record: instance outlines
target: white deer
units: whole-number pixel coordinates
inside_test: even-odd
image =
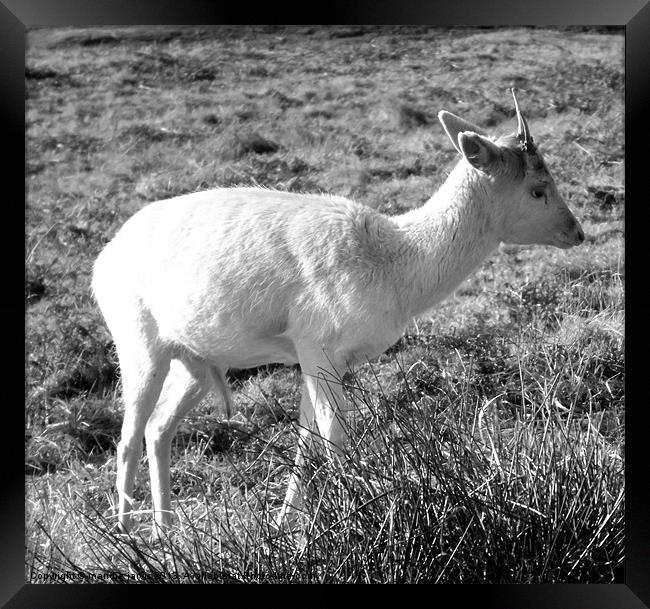
[[[300,364],[304,386],[300,406],[300,433],[296,465],[291,475],[280,521],[301,504],[300,474],[309,437],[320,436],[330,454],[339,454],[346,438],[340,415],[344,404],[340,380],[349,367],[376,357],[400,338],[408,322],[447,296],[500,243],[545,244],[567,249],[585,240],[579,223],[563,201],[522,116],[513,90],[518,132],[498,139],[486,137],[477,127],[444,110],[437,115],[461,159],[441,187],[424,206],[392,218],[362,204],[336,196],[291,193],[255,188],[230,188],[197,192],[150,204],[131,217],[95,261],[92,287],[115,343],[121,370],[125,408],[121,439],[117,451],[118,520],[123,531],[129,529],[134,477],[145,437],[149,463],[155,524],[161,526],[170,524],[170,449],[178,423],[211,389],[219,392],[229,413],[231,400],[225,377],[228,368],[244,369],[270,363]]]

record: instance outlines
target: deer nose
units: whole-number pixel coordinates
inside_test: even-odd
[[[583,230],[578,224],[577,229],[577,239],[579,243],[583,243],[585,239],[585,235]]]

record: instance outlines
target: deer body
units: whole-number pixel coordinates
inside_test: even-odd
[[[150,204],[131,218],[99,256],[94,269],[93,288],[115,342],[122,374],[126,414],[118,451],[118,489],[121,526],[128,528],[133,480],[144,434],[147,440],[156,523],[168,524],[170,509],[169,476],[170,444],[179,421],[211,388],[219,392],[228,412],[232,404],[224,375],[229,368],[247,368],[269,363],[300,363],[304,385],[300,409],[301,435],[296,463],[282,515],[299,504],[299,475],[305,444],[314,430],[334,453],[340,452],[345,437],[339,414],[345,409],[340,385],[327,378],[341,378],[349,367],[377,356],[398,340],[408,322],[447,296],[501,241],[550,244],[568,248],[585,238],[577,222],[560,197],[540,156],[520,151],[510,140],[497,144],[479,134],[478,129],[449,113],[439,114],[442,124],[463,158],[440,189],[424,206],[400,216],[388,217],[368,207],[340,197],[298,194],[251,188],[220,189],[190,194]]]

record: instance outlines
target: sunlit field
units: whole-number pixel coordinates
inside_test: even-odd
[[[447,583],[621,582],[624,553],[624,238],[623,29],[586,29],[273,26],[265,28],[207,28],[35,29],[27,36],[26,386],[26,577],[29,582],[87,580],[144,581]],[[148,202],[208,188],[239,185],[344,195],[392,215],[424,204],[459,159],[435,115],[445,108],[499,136],[516,130],[512,86],[556,183],[586,233],[585,243],[574,249],[502,245],[455,293],[427,316],[413,321],[402,339],[381,357],[356,369],[343,383],[349,409],[350,440],[342,463],[331,463],[314,453],[309,460],[306,512],[292,532],[272,526],[282,504],[296,448],[300,368],[275,366],[228,373],[236,412],[226,421],[210,396],[182,423],[172,451],[173,526],[162,539],[152,537],[151,501],[145,452],[136,481],[137,514],[131,535],[116,534],[115,455],[122,418],[120,380],[112,341],[89,289],[93,260],[121,225]]]

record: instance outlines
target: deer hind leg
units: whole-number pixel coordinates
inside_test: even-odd
[[[134,339],[138,333],[128,333],[113,332],[119,360],[122,380],[124,404],[124,415],[120,440],[117,449],[117,475],[116,484],[118,496],[118,511],[119,525],[122,531],[128,531],[131,521],[131,513],[133,506],[133,488],[137,465],[142,453],[142,442],[146,423],[154,408],[169,370],[170,356],[155,340],[151,340],[151,334]]]
[[[281,526],[291,514],[299,510],[302,506],[305,490],[303,480],[306,456],[313,445],[321,445],[328,457],[337,458],[342,455],[344,442],[347,436],[343,419],[344,401],[342,386],[343,367],[335,365],[322,351],[311,349],[300,352],[300,361],[303,374],[303,389],[300,408],[300,432],[296,457],[279,520]]]
[[[172,360],[169,374],[162,390],[161,396],[146,425],[145,434],[149,465],[154,518],[156,530],[169,525],[171,521],[170,470],[171,444],[180,422],[201,400],[212,387],[212,373],[207,363],[188,357]]]

